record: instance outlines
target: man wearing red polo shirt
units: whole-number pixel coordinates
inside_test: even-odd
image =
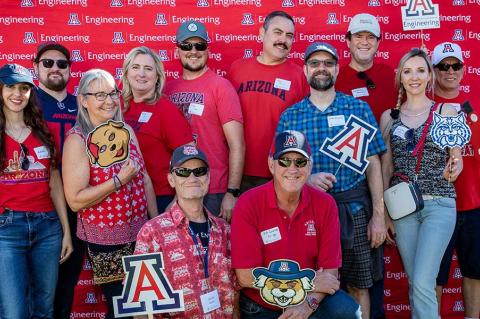
[[[289,318],[297,316],[304,318],[323,318],[336,319],[361,318],[360,308],[351,297],[339,289],[338,269],[341,265],[341,255],[338,210],[334,200],[330,195],[306,185],[312,167],[310,147],[303,133],[296,131],[283,131],[276,136],[268,162],[269,169],[273,176],[272,181],[248,191],[241,196],[235,207],[232,222],[232,266],[235,270],[239,283],[242,287],[240,299],[240,309],[242,318]],[[305,302],[289,308],[283,312],[280,308],[268,304],[260,297],[260,291],[253,288],[253,267],[268,267],[270,262],[278,259],[288,259],[297,262],[301,268],[310,268],[316,270],[313,291],[308,293]]]

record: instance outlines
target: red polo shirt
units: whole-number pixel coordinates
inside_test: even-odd
[[[339,228],[338,211],[335,201],[329,194],[317,190],[307,185],[304,186],[298,207],[291,217],[278,207],[272,180],[262,186],[252,189],[241,196],[234,209],[232,224],[231,240],[232,250],[232,267],[238,269],[245,269],[259,267],[268,267],[270,261],[278,259],[289,259],[298,262],[301,268],[311,268],[315,270],[321,268],[332,269],[341,267],[341,252]],[[263,301],[257,289],[243,289],[244,294],[265,308],[278,309],[269,305]],[[277,226],[281,239],[265,244],[261,232],[268,230],[272,230]]]

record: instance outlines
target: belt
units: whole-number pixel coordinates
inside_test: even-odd
[[[424,201],[427,200],[432,200],[437,198],[441,198],[445,196],[431,195],[422,195],[422,197]]]

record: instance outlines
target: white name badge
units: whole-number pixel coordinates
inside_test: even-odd
[[[352,96],[356,98],[358,97],[369,96],[369,93],[367,88],[366,87],[362,87],[360,88],[352,89],[351,92],[352,92]]]
[[[281,240],[281,235],[278,227],[275,227],[270,229],[262,231],[261,234],[261,235],[263,242],[265,245]]]
[[[460,112],[461,108],[461,107],[460,103],[449,103],[457,110],[455,111]]]
[[[330,127],[340,126],[344,126],[345,124],[345,119],[344,115],[337,115],[333,116],[328,116],[327,119],[329,128]]]
[[[204,108],[204,105],[195,103],[191,103],[189,104],[188,113],[191,114],[201,116],[202,116]]]
[[[397,126],[394,131],[393,134],[395,136],[397,136],[403,139],[405,139],[405,133],[410,129],[404,126]]]
[[[147,123],[150,119],[152,115],[152,113],[150,112],[142,112],[139,117],[138,122],[143,123]]]
[[[50,158],[50,154],[46,146],[41,146],[34,148],[34,151],[38,159],[43,159]]]
[[[276,78],[274,83],[274,87],[280,89],[282,89],[288,91],[290,90],[291,82],[291,81],[279,78]]]
[[[208,313],[216,309],[220,308],[220,302],[218,292],[216,289],[208,293],[201,295],[200,295],[202,307],[204,313]]]

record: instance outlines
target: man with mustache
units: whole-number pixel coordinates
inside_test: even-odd
[[[273,139],[276,126],[282,112],[289,106],[301,100],[308,92],[308,87],[300,66],[288,59],[294,39],[294,19],[284,11],[273,11],[265,17],[264,24],[259,30],[259,36],[263,43],[262,53],[255,57],[237,60],[233,63],[228,76],[240,98],[244,120],[246,150],[245,155],[245,166],[241,185],[242,192],[266,182],[272,178],[267,165],[268,151]]]
[[[191,20],[183,23],[179,26],[176,35],[176,44],[175,53],[179,58],[183,68],[182,78],[167,82],[165,90],[170,99],[184,114],[191,126],[196,145],[205,152],[210,162],[211,181],[208,194],[204,198],[205,205],[210,212],[229,221],[232,210],[240,193],[240,184],[243,170],[245,146],[243,136],[243,119],[239,100],[230,82],[209,69],[207,62],[209,55],[208,43],[209,39],[205,26],[200,22]]]
[[[318,189],[329,192],[335,199],[338,206],[341,227],[342,259],[341,282],[362,308],[362,319],[370,318],[370,299],[368,289],[377,277],[383,261],[377,249],[386,239],[386,230],[384,216],[383,187],[379,154],[387,150],[372,112],[368,104],[351,96],[335,91],[335,84],[339,71],[337,50],[326,42],[318,42],[309,46],[305,53],[304,72],[310,86],[310,95],[286,110],[281,117],[276,131],[295,130],[304,132],[312,147],[312,174],[307,183]],[[333,138],[342,130],[351,114],[378,128],[366,151],[369,163],[364,175],[344,166],[340,167],[340,163],[319,151],[326,138]],[[349,145],[356,143],[351,139]]]
[[[38,100],[43,112],[43,116],[53,136],[61,159],[61,154],[66,134],[71,127],[75,124],[77,112],[77,106],[76,97],[67,92],[66,88],[70,78],[71,67],[70,52],[66,47],[59,43],[55,42],[45,42],[38,46],[36,55],[33,61],[33,66],[35,71],[38,76],[39,84],[36,92]],[[73,246],[73,252],[67,260],[67,256],[63,256],[59,270],[59,275],[57,285],[54,308],[55,318],[69,318],[73,300],[74,288],[77,282],[82,267],[84,252],[84,248],[82,243],[76,235],[77,216],[67,205],[71,235]]]

